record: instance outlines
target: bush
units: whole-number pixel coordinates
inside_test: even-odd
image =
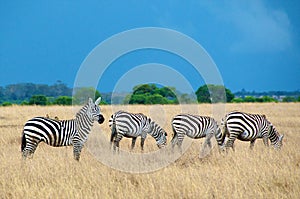
[[[225,87],[221,85],[216,85],[209,84],[199,87],[198,89],[195,94],[196,94],[198,102],[201,103],[209,103],[230,102],[234,99],[234,95],[230,90]]]
[[[47,105],[47,97],[43,95],[34,95],[30,98],[29,103],[29,105]]]
[[[25,100],[21,102],[21,105],[29,105],[29,102]]]
[[[12,106],[12,103],[10,102],[4,102],[0,105],[3,106]]]
[[[177,100],[175,92],[175,88],[169,87],[165,87],[159,88],[154,84],[141,84],[143,85],[138,85],[133,88],[133,93],[132,95],[127,97],[124,101],[124,103],[129,102],[129,104],[178,104],[178,100]]]
[[[60,96],[58,97],[54,100],[53,104],[62,105],[72,105],[72,97],[66,96]]]
[[[234,100],[233,98],[231,102],[236,103],[243,103],[245,101],[241,98],[234,98]]]
[[[286,96],[288,97],[285,97],[281,100],[284,102],[296,102],[297,101],[296,98],[291,96]]]
[[[262,102],[277,102],[277,100],[272,97],[268,96],[264,96],[260,99],[262,99]]]

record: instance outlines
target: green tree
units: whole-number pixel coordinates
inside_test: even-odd
[[[61,105],[72,105],[72,97],[66,96],[61,96],[57,97],[54,101],[54,104]]]
[[[198,88],[198,89],[196,92],[197,99],[199,103],[209,103],[228,102],[232,102],[230,101],[234,98],[234,94],[228,89],[221,85],[217,85],[207,84],[209,85],[204,85]]]
[[[285,102],[296,102],[297,101],[295,97],[289,96],[287,96],[283,98],[282,101]]]
[[[29,103],[29,105],[35,105],[33,104],[38,105],[47,105],[47,97],[44,95],[34,95],[30,98]]]
[[[155,84],[141,84],[143,85],[138,85],[133,88],[133,95],[144,94],[154,94],[158,89]]]
[[[171,87],[165,87],[159,88],[154,84],[141,84],[143,85],[138,85],[133,88],[133,94],[129,97],[131,98],[127,97],[126,98],[124,102],[129,102],[129,104],[165,104],[178,103],[175,92],[175,88]]]
[[[245,101],[241,98],[235,98],[231,100],[231,102],[236,103],[243,103]]]
[[[257,101],[255,97],[251,96],[247,96],[244,98],[244,102],[256,102]]]
[[[158,94],[154,94],[152,95],[148,95],[146,99],[146,103],[144,104],[168,104],[170,103],[169,100],[162,96],[163,95]]]
[[[147,94],[135,94],[131,95],[131,96],[129,100],[129,104],[146,104],[147,100]]]
[[[262,99],[262,102],[277,102],[277,100],[272,97],[268,96],[264,96],[260,99]]]
[[[157,92],[155,93],[159,94],[164,97],[172,99],[176,98],[176,93],[175,95],[176,91],[176,88],[172,87],[163,87],[161,88],[156,90]]]
[[[202,85],[204,86],[199,87],[195,94],[196,94],[198,102],[201,103],[211,103],[211,98],[209,90],[207,85]]]
[[[82,88],[78,88],[74,89],[73,99],[74,104],[82,104],[86,103],[88,98],[94,98],[94,100],[101,96],[100,92],[95,89],[92,87],[80,87]],[[100,103],[103,104],[103,102]]]
[[[186,93],[182,94],[181,94],[179,98],[180,103],[185,104],[197,103],[197,101]]]
[[[12,103],[10,102],[4,102],[0,105],[3,106],[12,106]]]

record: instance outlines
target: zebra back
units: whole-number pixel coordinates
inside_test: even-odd
[[[240,129],[247,130],[250,134],[255,136],[258,132],[267,133],[269,126],[269,121],[267,120],[265,115],[253,114],[246,113],[237,111],[233,111],[233,112],[228,113],[223,120],[223,122],[226,128],[232,128],[233,130],[240,131]]]
[[[232,133],[237,135],[240,140],[253,140],[257,138],[268,137],[270,140],[272,145],[276,148],[280,148],[282,144],[282,141],[283,135],[281,136],[273,126],[271,122],[268,121],[265,115],[253,114],[246,113],[237,111],[233,111],[233,112],[228,113],[222,121],[223,124],[225,129],[225,133],[227,134]],[[229,131],[230,128],[230,132]]]
[[[27,135],[31,137],[32,140],[37,140],[34,142],[38,142],[42,141],[49,145],[54,146],[68,146],[72,144],[72,140],[70,139],[75,133],[76,132],[71,130],[73,129],[66,128],[64,127],[75,126],[75,124],[74,120],[72,120],[58,121],[53,119],[42,117],[36,117],[27,121],[24,127],[24,131]]]
[[[111,143],[114,136],[115,137],[117,132],[122,135],[126,137],[136,137],[141,136],[145,138],[147,134],[149,134],[155,139],[158,146],[159,147],[161,147],[166,144],[166,137],[167,135],[165,131],[156,123],[150,118],[141,113],[131,113],[123,111],[118,111],[112,115],[109,121],[109,126],[112,130]]]
[[[176,129],[174,130],[183,132],[188,136],[195,139],[205,137],[208,132],[212,132],[217,133],[217,129],[218,127],[217,123],[213,118],[206,116],[202,116],[187,114],[179,114],[174,117],[172,121],[172,126]],[[221,138],[223,136],[217,135]],[[219,130],[218,133],[220,133]]]

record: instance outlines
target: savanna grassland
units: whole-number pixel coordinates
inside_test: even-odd
[[[103,164],[92,155],[86,147],[82,150],[80,162],[73,160],[72,147],[62,147],[56,148],[43,144],[39,145],[32,159],[22,160],[20,149],[20,139],[23,127],[26,121],[35,116],[43,116],[47,114],[51,117],[57,116],[61,119],[69,119],[74,118],[73,107],[55,106],[42,107],[38,106],[22,106],[0,107],[0,198],[300,198],[300,103],[276,103],[246,104],[226,104],[226,112],[237,110],[253,113],[265,114],[280,133],[285,135],[282,150],[276,152],[272,147],[266,148],[261,140],[257,140],[253,151],[249,150],[249,142],[235,141],[236,152],[219,153],[216,145],[210,154],[200,159],[199,152],[204,139],[194,141],[190,148],[177,160],[169,165],[157,171],[140,174],[135,174],[118,171]],[[137,106],[100,106],[106,121],[101,125],[97,124],[109,144],[109,132],[108,121],[111,114],[118,109],[126,109],[133,112],[141,112],[152,115],[168,133],[168,144],[172,137],[172,133],[170,123],[172,118],[186,108],[178,105],[150,106],[135,105]],[[201,115],[211,115],[212,106],[207,104],[197,106]],[[153,138],[149,136],[145,142],[145,151],[157,150]],[[125,138],[120,142],[120,148],[125,150],[130,148],[130,140]],[[140,153],[139,138],[133,153]],[[89,137],[93,140],[94,130]]]

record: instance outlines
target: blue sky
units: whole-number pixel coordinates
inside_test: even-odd
[[[217,66],[223,79],[225,86],[234,92],[242,89],[260,91],[283,90],[291,91],[300,89],[300,1],[261,0],[245,1],[99,1],[5,1],[1,0],[0,7],[0,87],[9,84],[28,82],[54,84],[58,79],[73,88],[76,75],[82,63],[93,49],[102,42],[114,35],[130,29],[148,27],[158,27],[172,29],[187,35],[196,41],[206,50]],[[127,72],[140,65],[151,63],[157,63],[169,66],[184,76],[195,90],[204,83],[203,79],[190,64],[176,56],[166,52],[148,49],[129,53],[117,59],[106,71],[99,82],[98,89],[102,92],[112,91],[118,86],[118,82]],[[175,78],[166,74],[165,78],[170,80]],[[171,86],[181,86],[181,81],[176,84]]]

